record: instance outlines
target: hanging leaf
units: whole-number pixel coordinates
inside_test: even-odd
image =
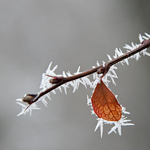
[[[100,118],[104,119],[108,121],[119,121],[121,119],[122,113],[122,109],[113,93],[111,92],[103,82],[101,78],[101,83],[98,83],[93,94],[91,99],[92,103],[93,109],[96,115]]]

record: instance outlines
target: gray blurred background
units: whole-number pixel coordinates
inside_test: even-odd
[[[86,95],[91,95],[91,88],[86,89],[81,85],[78,91],[73,94],[71,87],[66,95],[57,91],[56,95],[51,94],[52,101],[48,101],[48,105],[47,109],[42,103],[39,103],[40,110],[33,111],[32,116],[27,115],[18,117],[16,115],[21,111],[21,107],[15,103],[15,99],[20,98],[27,93],[38,93],[41,79],[41,75],[45,72],[50,62],[53,61],[53,66],[58,65],[57,74],[61,74],[64,71],[76,72],[79,65],[82,71],[90,69],[97,62],[108,61],[107,54],[112,56],[116,47],[121,48],[126,44],[139,43],[138,35],[146,32],[150,34],[150,0],[123,0],[119,1],[115,0],[41,0],[0,0],[0,83],[1,87],[0,94],[0,150],[34,150],[76,150],[80,149],[93,150],[134,150],[141,149],[148,150],[150,147],[150,108],[150,94],[149,90],[150,86],[150,82],[149,78],[150,74],[149,68],[150,62],[147,56],[141,58],[138,62],[134,60],[130,60],[130,66],[117,65],[118,68],[117,73],[119,78],[115,80],[118,86],[110,85],[114,93],[118,95],[119,102],[132,113],[128,116],[136,126],[122,127],[122,136],[114,134],[106,135],[112,126],[105,125],[103,138],[101,140],[99,131],[93,133],[97,122],[95,116],[91,116],[90,109],[86,104]]]

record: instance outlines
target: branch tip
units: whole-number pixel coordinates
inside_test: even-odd
[[[37,95],[38,94],[26,94],[22,99],[22,101],[28,103],[29,105],[32,104],[34,99]]]

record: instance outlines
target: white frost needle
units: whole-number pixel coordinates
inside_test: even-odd
[[[121,137],[121,126],[131,126],[135,124],[131,123],[127,123],[132,120],[126,120],[126,116],[125,118],[121,118],[118,122],[112,122],[114,123],[114,127],[112,127],[110,131],[107,133],[109,134],[113,132],[117,133],[116,132],[117,127],[118,128],[118,132]]]
[[[96,126],[95,131],[99,128],[100,128],[100,132],[101,136],[102,139],[103,132],[103,128],[104,124],[110,124],[110,125],[114,124],[114,125],[108,133],[109,134],[111,134],[113,132],[117,133],[116,130],[117,129],[118,129],[118,133],[121,137],[121,126],[131,126],[135,124],[129,122],[132,120],[127,120],[127,117],[123,117],[125,116],[123,114],[122,117],[119,121],[108,121],[101,118],[97,118],[98,121]],[[125,107],[120,106],[122,107],[122,113],[125,114],[129,114],[129,112],[125,111]]]
[[[38,108],[36,104],[35,103],[31,104],[33,105],[27,106],[19,102],[16,103],[19,104],[22,108],[22,110],[17,116],[23,115],[24,113],[24,115],[28,112],[30,112],[30,116],[31,116],[33,108],[34,109],[41,109],[39,108]]]

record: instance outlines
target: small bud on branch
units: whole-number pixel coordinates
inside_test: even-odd
[[[52,76],[45,74],[46,76],[51,77],[54,79],[50,79],[49,82],[52,84],[56,84],[60,82],[65,78],[63,77]]]
[[[23,97],[22,101],[27,103],[30,104],[31,104],[33,100],[37,95],[38,94],[27,94]]]

